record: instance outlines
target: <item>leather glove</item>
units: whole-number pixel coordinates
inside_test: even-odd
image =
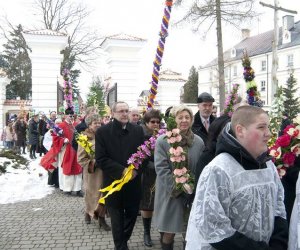
[[[194,193],[190,194],[188,194],[184,192],[182,192],[182,194],[180,196],[183,201],[183,205],[188,208],[191,208],[194,198],[195,194]]]

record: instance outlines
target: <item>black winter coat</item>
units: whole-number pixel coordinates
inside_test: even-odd
[[[96,165],[100,167],[103,171],[103,183],[104,187],[108,186],[114,181],[121,178],[124,170],[128,165],[127,161],[132,154],[137,152],[137,148],[143,143],[144,135],[142,127],[140,126],[127,123],[125,130],[119,121],[113,119],[113,121],[99,128],[96,133],[95,138],[95,153]],[[140,174],[131,181],[123,186],[123,188],[119,191],[114,193],[107,198],[105,204],[115,208],[124,208],[124,206],[130,204],[133,206],[138,206],[141,198],[141,187]]]
[[[193,133],[199,136],[200,136],[206,146],[207,142],[208,136],[208,133],[201,120],[200,114],[199,111],[195,114],[194,119],[194,124],[193,122],[192,129]],[[210,124],[214,121],[215,117],[211,115],[209,119]]]
[[[196,187],[200,176],[202,172],[206,165],[207,165],[213,160],[215,156],[216,146],[216,142],[212,142],[211,147],[209,148],[206,147],[201,155],[197,164],[195,175],[195,187]]]
[[[29,129],[28,133],[29,139],[29,144],[32,145],[38,145],[39,140],[38,125],[39,123],[34,121],[34,119],[31,119],[29,122]]]
[[[15,126],[14,128],[17,135],[16,147],[17,146],[23,146],[26,141],[27,124],[25,122],[21,122],[19,119],[17,122],[16,120]]]
[[[287,214],[287,220],[289,224],[293,208],[294,202],[296,195],[296,184],[298,177],[300,169],[300,157],[297,157],[293,167],[288,168],[285,176],[282,177],[282,182],[284,189],[285,196],[284,197],[284,202]]]

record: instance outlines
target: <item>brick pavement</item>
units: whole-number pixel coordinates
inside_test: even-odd
[[[21,249],[53,249],[57,250],[62,249],[78,250],[99,249],[104,249],[109,250],[114,248],[111,232],[107,232],[100,230],[98,224],[93,222],[89,225],[85,224],[83,216],[84,206],[83,198],[75,197],[68,197],[64,195],[57,189],[54,193],[42,199],[16,203],[0,205],[0,250]],[[143,228],[140,215],[139,216],[132,236],[129,242],[129,250],[138,250],[151,249],[156,250],[161,249],[159,242],[159,234],[156,230],[152,228],[152,237],[154,245],[152,248],[148,248],[143,245]],[[174,250],[182,250],[181,236],[176,234],[175,241]]]

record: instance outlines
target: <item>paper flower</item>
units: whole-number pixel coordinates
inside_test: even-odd
[[[260,98],[259,91],[258,93],[256,82],[254,81],[255,75],[255,73],[251,66],[251,62],[247,52],[244,52],[244,55],[242,59],[242,64],[244,68],[243,76],[246,83],[247,101],[249,105],[261,107],[263,106],[262,102]]]
[[[294,121],[294,123],[286,127],[283,132],[283,135],[277,138],[275,145],[269,148],[269,153],[273,158],[274,163],[277,167],[278,173],[281,178],[286,174],[286,169],[293,166],[296,159],[300,154],[300,115]]]
[[[170,161],[172,162],[173,166],[173,176],[175,183],[175,189],[190,194],[193,192],[194,188],[194,179],[191,175],[189,170],[186,168],[187,164],[187,147],[181,147],[180,144],[182,138],[180,134],[180,130],[177,128],[175,128],[170,131],[166,131],[166,137],[167,141],[170,145],[171,146],[169,150]]]

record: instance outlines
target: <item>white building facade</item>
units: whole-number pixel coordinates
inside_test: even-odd
[[[137,107],[137,100],[141,91],[139,80],[139,71],[141,59],[140,56],[140,51],[144,46],[146,42],[144,39],[125,34],[118,34],[112,36],[106,37],[102,43],[101,46],[105,54],[106,59],[105,61],[107,69],[106,75],[108,76],[109,81],[109,85],[113,93],[110,91],[108,103],[111,106],[112,103],[116,101],[124,101],[128,103],[130,107]]]
[[[156,99],[159,105],[161,112],[164,113],[168,107],[177,105],[181,104],[182,89],[187,80],[183,79],[181,74],[168,69],[169,70],[164,70],[160,72],[159,80],[158,85]]]
[[[250,34],[249,30],[243,30],[244,39],[233,47],[225,52],[224,53],[224,59],[225,63],[224,67],[225,83],[225,87],[226,93],[230,93],[233,84],[240,84],[239,94],[244,100],[246,97],[246,84],[243,77],[243,73],[244,69],[242,63],[243,52],[247,51],[251,61],[251,66],[255,72],[255,81],[265,107],[271,106],[273,100],[271,88],[272,52],[273,30],[251,37],[248,35]],[[283,26],[280,30],[279,34],[278,57],[278,65],[277,78],[279,86],[285,86],[291,72],[293,72],[299,86],[300,88],[300,21],[294,23],[294,19],[293,16],[283,16]],[[199,77],[198,92],[200,93],[205,91],[211,93],[216,100],[217,104],[219,99],[218,81],[217,58],[205,66],[199,68]]]

